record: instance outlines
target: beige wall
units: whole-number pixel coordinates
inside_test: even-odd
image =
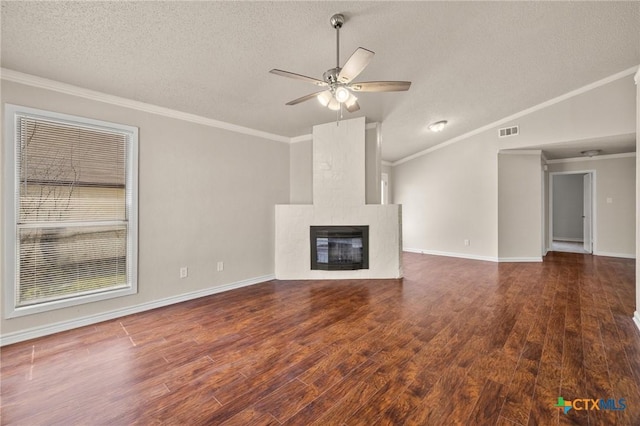
[[[387,164],[382,164],[381,167],[381,174],[384,173],[387,175],[387,181],[388,201],[387,199],[388,204],[392,204],[394,203],[393,198],[393,188],[392,184],[393,180],[393,167]]]
[[[500,127],[515,125],[520,125],[520,134],[516,137],[505,138],[500,140],[500,149],[529,148],[534,146],[544,149],[544,145],[551,145],[564,142],[586,140],[618,135],[633,134],[635,130],[635,105],[633,76],[627,76],[554,104],[502,125]]]
[[[635,226],[636,222],[635,211],[636,199],[635,195],[636,157],[610,158],[603,157],[583,160],[548,164],[548,172],[589,171],[595,171],[595,194],[594,205],[595,209],[594,244],[594,255],[608,255],[628,257],[635,257]]]
[[[582,93],[567,97],[493,128],[403,162],[394,165],[392,182],[393,202],[403,205],[403,237],[405,250],[491,260],[498,260],[498,168],[497,151],[509,149],[540,149],[553,144],[635,133],[636,126],[635,89],[630,75],[596,87],[584,89]],[[534,225],[539,236],[539,251],[542,251],[542,229],[548,226],[547,201],[540,199],[537,203],[539,221]],[[518,124],[521,133],[515,137],[501,139],[497,138],[497,128]],[[542,187],[548,195],[548,179],[537,172],[537,194],[542,197]],[[506,246],[500,256],[515,257],[514,247]],[[470,240],[470,246],[462,245],[465,238]],[[533,181],[533,175],[524,179]]]
[[[290,145],[290,204],[313,204],[313,196],[312,183],[313,181],[312,140],[295,142]]]
[[[402,204],[403,220],[403,246],[405,250],[492,260],[496,260],[498,253],[497,209],[498,205],[497,166],[497,139],[495,131],[488,131],[393,167],[392,190],[394,204]],[[464,245],[466,238],[470,244]]]
[[[289,144],[282,143],[170,118],[2,80],[2,102],[76,115],[139,127],[139,294],[6,320],[2,315],[1,329],[4,336],[147,304],[160,300],[274,275],[274,205],[289,202]],[[189,278],[179,279],[179,269],[182,265],[189,268]],[[224,261],[224,271],[216,272],[216,261]]]
[[[507,154],[499,154],[498,159],[498,252],[500,261],[541,261],[542,253],[542,185],[541,152],[519,154],[515,151]]]

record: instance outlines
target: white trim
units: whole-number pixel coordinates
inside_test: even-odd
[[[3,346],[35,338],[81,327],[101,322],[166,306],[243,287],[257,284],[275,279],[275,275],[271,274],[219,286],[205,289],[144,303],[138,305],[74,319],[32,328],[16,332],[4,334],[0,338],[0,346]]]
[[[499,257],[498,262],[503,263],[516,262],[520,263],[529,262],[542,262],[543,260],[541,256],[538,257],[512,257],[500,258]]]
[[[554,176],[559,175],[584,174],[590,173],[592,177],[592,213],[591,230],[592,250],[589,254],[595,254],[597,251],[597,212],[598,214],[597,205],[597,191],[596,184],[597,174],[595,169],[587,169],[585,170],[553,172],[549,172],[549,191],[548,198],[549,220],[549,229],[548,229],[550,241],[552,243],[554,238],[552,234],[553,230],[553,190]]]
[[[307,141],[312,141],[312,134],[303,134],[305,135],[301,135],[289,138],[289,143],[293,144],[295,143]],[[378,128],[379,124],[378,122],[372,122],[365,125],[365,130],[369,130],[376,129]]]
[[[307,134],[299,136],[290,138],[290,142],[291,144],[301,142],[308,141],[312,141],[312,134]]]
[[[568,163],[584,161],[588,161],[603,160],[623,158],[636,157],[636,153],[634,151],[629,153],[624,153],[612,154],[590,157],[580,157],[561,159],[548,160],[547,163],[550,164]]]
[[[4,121],[6,129],[4,153],[4,162],[6,173],[4,187],[4,202],[7,207],[3,227],[3,233],[5,241],[3,257],[4,261],[4,275],[5,281],[1,290],[4,294],[4,318],[13,318],[103,300],[135,294],[138,292],[137,280],[138,205],[138,128],[127,125],[21,106],[6,103]],[[68,222],[70,226],[113,225],[127,225],[126,241],[127,253],[127,287],[106,289],[101,292],[90,292],[71,294],[66,298],[40,302],[30,305],[18,307],[16,293],[18,270],[18,232],[20,228],[29,228],[33,225],[18,225],[16,217],[18,179],[15,175],[18,151],[16,147],[17,127],[17,117],[27,117],[34,119],[73,125],[74,127],[106,131],[123,135],[128,138],[126,153],[126,201],[127,217],[125,221],[111,221],[78,223]],[[38,227],[49,228],[50,224],[38,223]],[[65,222],[57,222],[58,227]]]
[[[499,149],[497,154],[510,155],[538,155],[542,156],[542,150],[538,149],[524,149],[520,150],[516,149]]]
[[[462,253],[450,252],[445,252],[441,251],[420,249],[410,248],[403,248],[402,251],[421,254],[440,256],[459,258],[483,261],[496,262],[499,260],[495,257],[478,255]]]
[[[581,238],[561,237],[554,236],[552,239],[552,241],[576,242],[580,242],[583,243],[585,239]]]
[[[160,115],[185,121],[226,130],[279,142],[290,143],[291,138],[213,119],[193,114],[175,110],[108,94],[24,73],[5,68],[0,68],[0,78],[4,80],[70,95],[154,114]]]
[[[393,163],[389,161],[385,160],[381,160],[381,165],[386,166],[391,166],[392,168],[393,164]]]
[[[640,330],[640,313],[637,311],[634,312],[633,320],[637,328]]]
[[[594,251],[593,254],[597,256],[611,257],[622,258],[631,259],[635,259],[636,255],[634,254],[622,253],[617,253],[598,251]]]
[[[488,130],[490,130],[503,124],[553,105],[584,93],[617,80],[633,74],[638,70],[638,65],[630,68],[567,93],[509,116],[453,138],[449,140],[393,162],[392,167],[422,156]]]

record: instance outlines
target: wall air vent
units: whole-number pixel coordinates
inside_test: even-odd
[[[500,128],[499,131],[499,136],[500,138],[518,135],[519,134],[519,130],[518,126],[511,126],[513,127]]]

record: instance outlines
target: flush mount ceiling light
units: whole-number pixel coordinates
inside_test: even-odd
[[[332,110],[341,110],[342,105],[350,112],[358,111],[360,107],[353,92],[386,92],[407,91],[412,83],[408,81],[373,81],[357,83],[353,81],[367,66],[373,57],[375,52],[359,47],[341,68],[339,64],[340,52],[339,31],[345,22],[345,17],[341,14],[334,14],[330,20],[331,25],[336,31],[336,67],[328,70],[323,74],[323,80],[273,68],[270,73],[308,82],[325,89],[321,91],[304,96],[289,102],[285,105],[295,105],[315,97],[324,106]]]
[[[592,149],[594,150],[589,150],[581,151],[581,153],[583,156],[592,157],[600,154],[601,152],[601,150],[597,149]]]
[[[436,122],[429,125],[428,128],[433,132],[440,132],[444,129],[448,122],[446,121],[448,120],[443,120]]]

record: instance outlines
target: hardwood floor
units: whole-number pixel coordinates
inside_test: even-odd
[[[1,412],[3,424],[87,424],[370,425],[374,424],[443,425],[471,425],[640,424],[640,334],[631,319],[635,308],[634,261],[569,253],[549,253],[544,263],[494,263],[406,253],[404,257],[405,280],[301,281],[273,281],[5,347],[1,353]],[[570,410],[566,415],[555,406],[560,396],[569,401],[585,398],[625,399],[625,410]]]

